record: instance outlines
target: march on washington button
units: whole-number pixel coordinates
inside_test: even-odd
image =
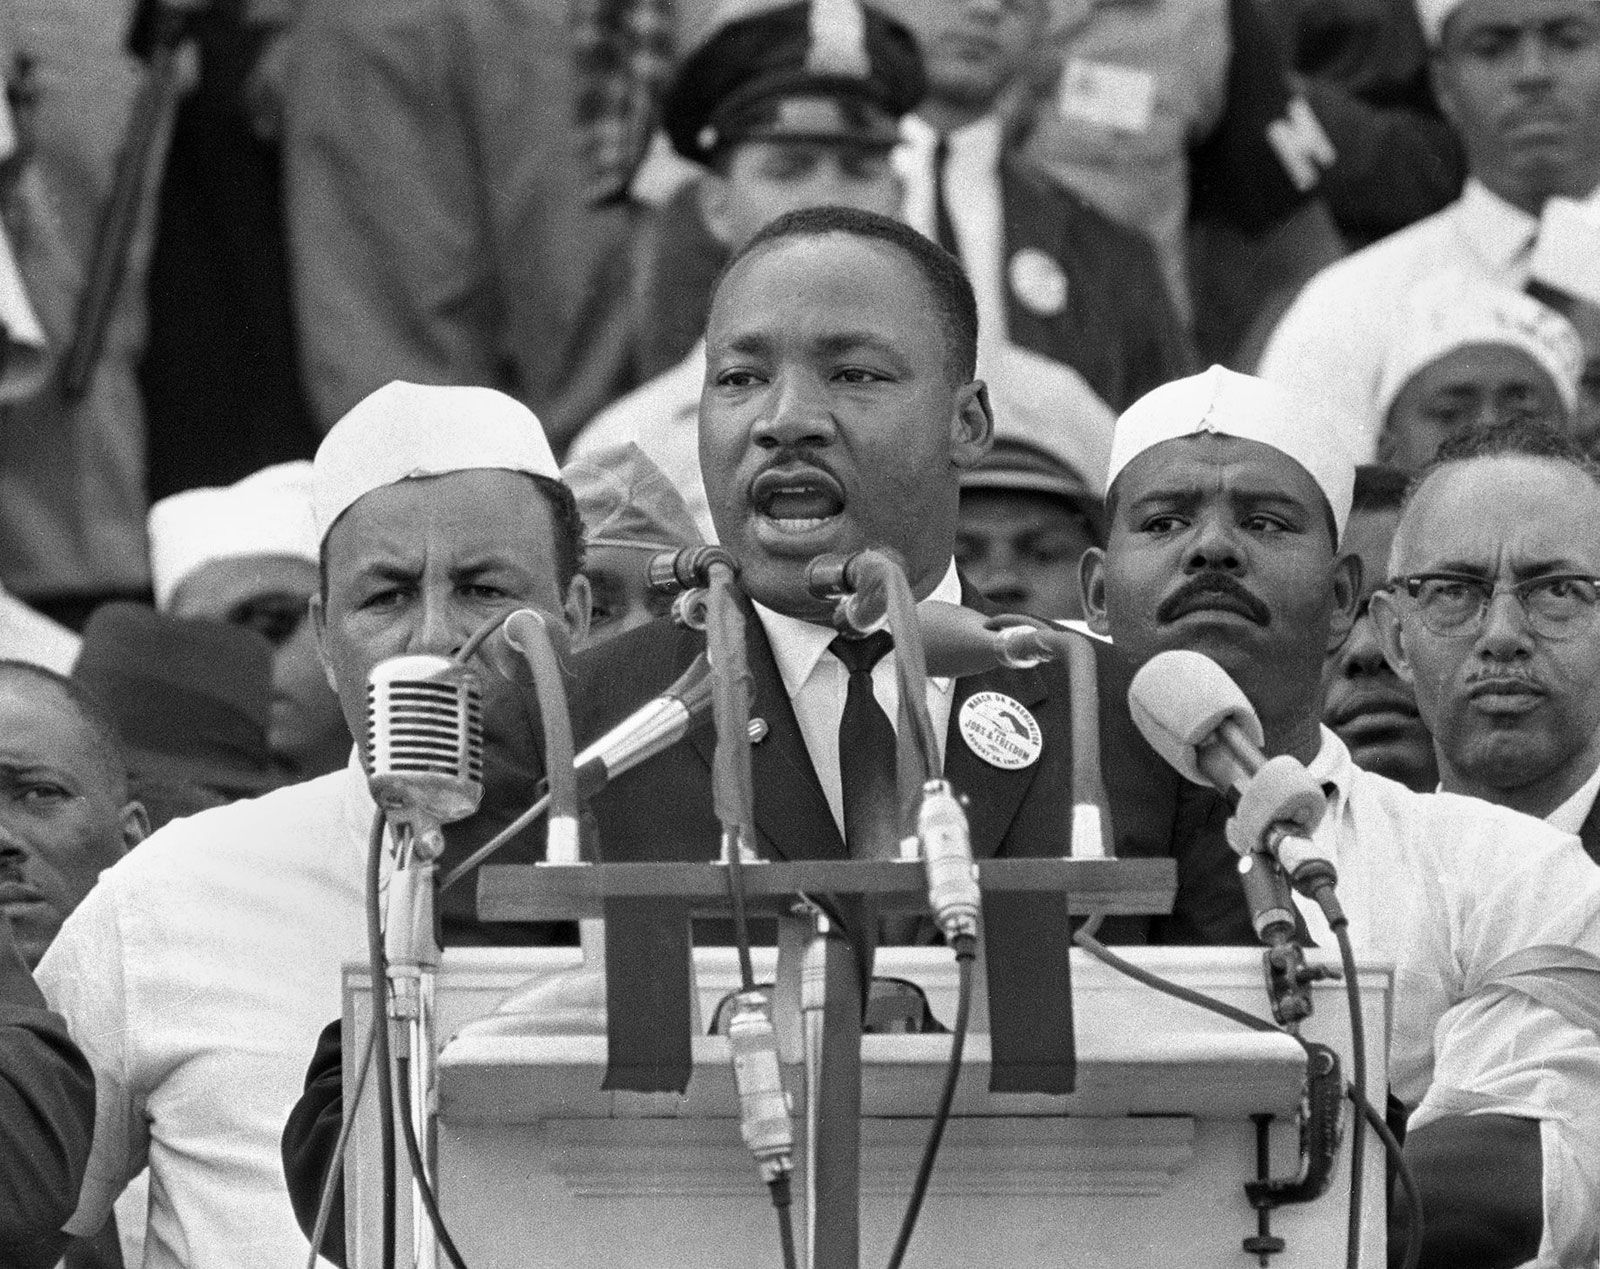
[[[1037,761],[1042,751],[1042,732],[1032,713],[1017,700],[1001,692],[981,691],[974,694],[963,703],[959,717],[960,732],[965,743],[980,759],[999,769],[1015,770],[1027,767]]]

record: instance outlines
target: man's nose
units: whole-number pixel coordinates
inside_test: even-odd
[[[1354,624],[1339,655],[1339,674],[1346,679],[1359,680],[1392,674],[1384,658],[1371,616],[1363,614]]]
[[[1528,625],[1526,614],[1518,597],[1508,590],[1502,589],[1493,594],[1488,601],[1476,643],[1480,654],[1491,659],[1520,659],[1530,655],[1533,644],[1533,635]]]
[[[767,399],[767,407],[754,429],[757,441],[769,448],[824,445],[830,443],[836,433],[836,425],[826,393],[815,375],[801,372],[780,372]]]
[[[1521,42],[1515,65],[1516,80],[1521,86],[1548,84],[1552,78],[1552,66],[1550,52],[1545,39],[1541,35],[1529,33]]]
[[[1187,572],[1194,573],[1210,570],[1240,571],[1244,564],[1244,557],[1239,541],[1230,524],[1221,517],[1204,517],[1196,526],[1185,567]]]
[[[443,588],[435,590],[425,590],[419,600],[405,651],[412,654],[430,653],[449,656],[470,635],[471,631],[459,612],[451,592]]]

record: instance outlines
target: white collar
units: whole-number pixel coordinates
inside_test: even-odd
[[[1334,790],[1330,794],[1330,813],[1337,813],[1347,798],[1358,770],[1345,743],[1330,729],[1324,725],[1320,727],[1321,743],[1317,754],[1307,766],[1308,773],[1322,786],[1332,785]]]
[[[818,663],[838,634],[832,627],[820,625],[778,612],[752,600],[752,604],[764,626],[781,677],[788,695],[793,698],[812,675]],[[938,601],[956,604],[962,602],[960,581],[953,556],[943,577],[931,594],[921,602]],[[947,694],[953,687],[954,679],[929,677],[929,686]]]
[[[1004,132],[999,114],[990,113],[947,134],[950,161],[991,169],[997,166],[1003,146]],[[926,156],[931,154],[941,134],[925,120],[914,114],[907,114],[901,121],[902,140],[919,155]]]
[[[1536,235],[1538,227],[1537,219],[1503,199],[1474,176],[1467,180],[1457,204],[1458,217],[1464,236],[1489,266],[1497,271],[1510,266],[1518,255],[1528,247]]]
[[[1545,822],[1562,831],[1575,835],[1579,833],[1600,792],[1600,765],[1595,770],[1582,785],[1559,806],[1545,817]]]

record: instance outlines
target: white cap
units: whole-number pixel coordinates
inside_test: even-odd
[[[510,470],[560,480],[559,469],[539,419],[525,405],[494,389],[466,386],[430,386],[394,381],[370,394],[350,410],[329,432],[318,449],[314,469],[314,509],[319,544],[343,512],[367,493],[404,480],[478,469]]]
[[[1417,10],[1420,23],[1427,43],[1431,46],[1437,46],[1441,40],[1443,28],[1447,20],[1454,12],[1465,4],[1468,0],[1417,0]]]
[[[1380,370],[1374,403],[1377,420],[1382,424],[1399,393],[1418,371],[1456,348],[1476,344],[1505,344],[1521,350],[1552,377],[1569,415],[1576,405],[1584,358],[1581,340],[1570,322],[1544,304],[1520,292],[1495,286],[1454,283],[1434,285],[1416,293],[1398,337],[1390,344]]]
[[[1131,460],[1164,441],[1201,433],[1228,435],[1269,445],[1291,457],[1307,471],[1325,495],[1334,517],[1337,535],[1342,535],[1352,502],[1355,472],[1350,443],[1359,426],[1318,398],[1300,395],[1275,384],[1214,365],[1203,373],[1161,385],[1135,402],[1117,420],[1106,484],[1108,490]]]
[[[1089,492],[1098,498],[1105,493],[1099,477],[1106,471],[1116,419],[1113,412],[1074,368],[1009,343],[981,350],[978,375],[986,381],[994,414],[996,442],[1011,441],[1037,448],[1081,475]]]
[[[191,489],[159,500],[152,506],[147,520],[156,608],[166,612],[179,585],[200,567],[214,561],[256,556],[285,556],[317,562],[318,541],[312,522],[312,464],[304,460],[267,467],[230,486]]]

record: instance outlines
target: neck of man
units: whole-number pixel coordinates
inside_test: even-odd
[[[1442,789],[1447,792],[1476,797],[1540,819],[1546,818],[1570,798],[1588,779],[1600,763],[1600,756],[1595,753],[1596,743],[1592,741],[1582,752],[1548,774],[1515,786],[1495,785],[1457,768],[1442,751],[1438,752]]]
[[[1600,185],[1600,173],[1581,176],[1575,174],[1563,180],[1533,181],[1522,179],[1511,173],[1473,173],[1489,190],[1508,203],[1536,219],[1540,217],[1546,202],[1555,197],[1565,197],[1581,200],[1588,198]]]
[[[994,106],[994,101],[979,102],[931,96],[917,107],[917,115],[938,133],[946,136],[980,120],[990,113]]]
[[[1320,686],[1307,693],[1298,693],[1291,699],[1285,697],[1283,682],[1273,683],[1271,692],[1252,690],[1254,686],[1241,680],[1240,685],[1256,709],[1263,731],[1265,752],[1269,757],[1286,754],[1307,765],[1316,758],[1322,747],[1321,719],[1322,711]]]

